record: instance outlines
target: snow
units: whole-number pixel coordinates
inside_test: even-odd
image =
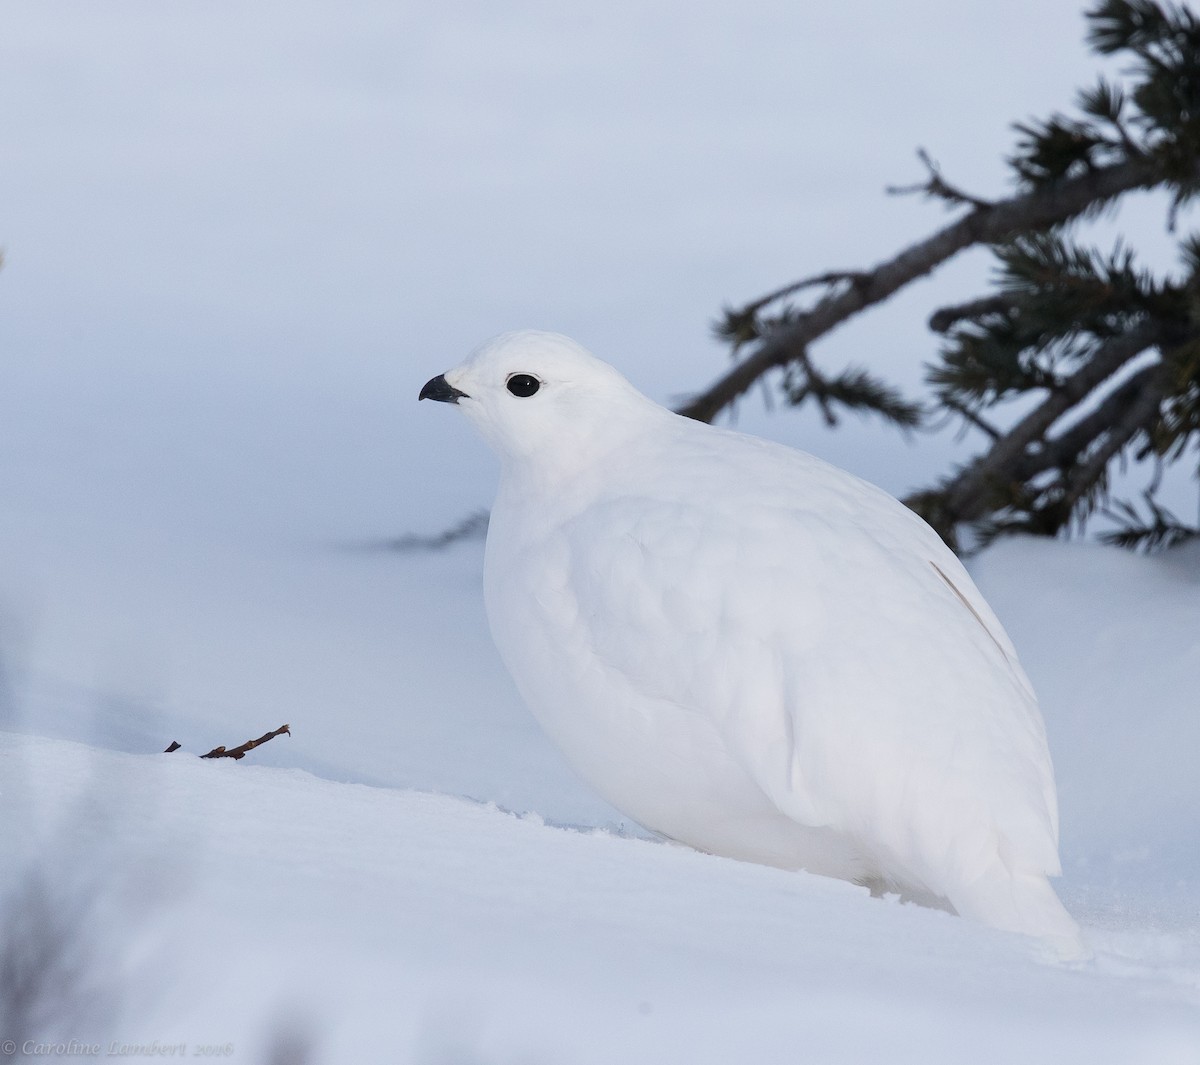
[[[235,763],[203,761],[188,753],[249,738],[279,723],[264,707],[205,716],[183,688],[175,696],[195,717],[150,714],[140,723],[110,707],[93,719],[89,745],[60,737],[88,717],[83,706],[24,671],[9,686],[27,732],[0,734],[7,884],[31,867],[47,870],[60,892],[110,916],[81,923],[105,969],[122,973],[124,1010],[94,1037],[103,1042],[228,1043],[246,1060],[264,1052],[277,1028],[312,1037],[314,1060],[511,1061],[794,1061],[801,1050],[812,1060],[1139,1062],[1193,1062],[1200,1051],[1200,870],[1192,683],[1200,645],[1200,552],[1144,560],[1107,548],[1024,540],[1000,543],[975,562],[975,574],[1007,624],[1041,693],[1063,797],[1063,896],[1098,952],[1094,962],[1065,967],[1042,955],[1034,941],[886,899],[841,882],[722,859],[646,838],[574,782],[526,719],[495,658],[479,616],[479,545],[428,557],[297,553],[258,587],[205,581],[199,605],[238,621],[234,643],[267,674],[279,668],[270,648],[294,638],[286,718],[295,730]],[[404,589],[406,607],[426,620],[428,641],[396,637],[397,616],[380,615],[379,603]],[[278,593],[307,584],[313,608],[304,625],[280,631]],[[93,1033],[55,1025],[44,1037],[90,1039]],[[331,703],[332,673],[345,678],[344,696]],[[187,740],[187,751],[157,753],[173,737]],[[250,667],[229,662],[231,689]],[[124,624],[151,624],[124,605]],[[57,638],[86,629],[81,617]],[[324,638],[330,653],[307,655]]]
[[[1106,890],[1135,908],[1147,885],[1154,885],[1158,906],[1176,906],[1194,919],[1200,907],[1196,878],[1200,823],[1194,753],[1200,749],[1200,719],[1196,713],[1196,685],[1200,656],[1200,544],[1189,544],[1160,557],[1146,558],[1095,545],[1020,541],[1000,543],[974,561],[974,575],[1002,618],[1011,618],[1009,626],[1040,696],[1057,771],[1068,882],[1077,881],[1085,896]]]

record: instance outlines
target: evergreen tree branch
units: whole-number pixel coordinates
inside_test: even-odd
[[[1150,521],[1143,521],[1137,510],[1126,501],[1116,501],[1114,509],[1104,508],[1105,516],[1122,523],[1120,529],[1100,534],[1101,541],[1111,545],[1137,551],[1151,552],[1172,547],[1178,544],[1200,537],[1200,528],[1184,524],[1170,511],[1155,500],[1154,496],[1156,485],[1151,485],[1142,495],[1150,515]]]
[[[1108,499],[1110,470],[1127,456],[1162,467],[1186,456],[1200,437],[1200,235],[1180,240],[1184,276],[1162,275],[1137,264],[1132,249],[1119,238],[1108,254],[1073,240],[1067,224],[1096,216],[1123,194],[1138,189],[1162,189],[1170,196],[1169,230],[1177,207],[1200,195],[1200,20],[1170,0],[1098,0],[1087,14],[1091,46],[1103,54],[1125,53],[1128,62],[1119,82],[1100,78],[1076,96],[1076,115],[1053,114],[1016,124],[1017,140],[1007,160],[1018,189],[1006,200],[984,201],[948,183],[927,151],[918,152],[927,179],[893,193],[922,193],[955,209],[957,218],[870,269],[829,271],[795,281],[739,308],[726,308],[715,330],[733,349],[727,371],[678,408],[683,415],[708,422],[755,384],[783,394],[792,404],[813,401],[831,427],[843,408],[874,412],[905,428],[925,423],[931,412],[856,366],[829,375],[810,358],[813,342],[973,245],[990,244],[1000,264],[991,295],[936,310],[928,324],[945,338],[926,378],[942,421],[974,426],[990,438],[982,452],[934,487],[905,500],[953,546],[958,524],[970,523],[978,540],[1016,530],[1048,535],[1079,527]],[[1158,547],[1194,533],[1152,502],[1157,478],[1148,491],[1149,523],[1130,508],[1120,542]],[[434,538],[403,538],[397,546],[439,546],[483,528],[469,521]],[[1029,404],[1013,426],[1001,430],[989,413],[1015,397]]]
[[[810,287],[833,285],[846,282],[853,284],[862,283],[865,275],[857,271],[834,270],[811,276],[789,284],[764,296],[741,309],[741,313],[756,313],[764,307]]]
[[[889,195],[907,195],[921,192],[929,198],[938,199],[953,206],[967,205],[979,208],[991,207],[993,202],[972,196],[946,181],[939,167],[925,148],[920,148],[917,152],[918,157],[928,170],[929,176],[925,182],[907,186],[888,186],[886,190]]]
[[[942,396],[941,401],[942,405],[982,431],[993,440],[999,440],[1003,433],[986,420],[968,405],[951,396]]]
[[[399,552],[411,552],[443,549],[464,540],[484,538],[488,529],[489,513],[485,508],[471,513],[452,526],[432,534],[407,533],[388,541],[381,546]]]
[[[862,368],[849,367],[833,378],[821,374],[804,352],[787,369],[782,387],[790,403],[796,406],[810,398],[817,402],[827,426],[834,427],[838,424],[833,403],[852,409],[879,413],[905,430],[921,425],[924,414],[921,405],[905,400],[898,391],[874,378]]]
[[[964,303],[940,308],[931,315],[928,321],[929,329],[940,334],[946,334],[958,323],[964,321],[975,321],[990,314],[1006,314],[1011,312],[1016,304],[1016,300],[1008,295],[999,294],[981,298]]]
[[[1134,405],[1140,403],[1141,398],[1159,377],[1161,364],[1156,363],[1136,373],[1111,392],[1095,409],[1058,436],[1047,440],[1043,446],[1034,450],[1027,450],[1013,468],[1013,475],[1025,481],[1049,469],[1066,468],[1085,452]]]
[[[1023,418],[982,456],[959,472],[934,493],[939,497],[937,528],[945,537],[957,522],[979,520],[993,509],[997,486],[1021,482],[1020,472],[1030,448],[1041,442],[1052,425],[1068,411],[1137,355],[1160,342],[1163,328],[1157,323],[1146,322],[1099,345],[1090,360],[1048,394],[1038,406]]]
[[[1160,168],[1149,158],[1139,157],[1036,188],[996,203],[977,205],[963,217],[862,274],[856,284],[827,295],[806,312],[795,314],[763,334],[752,354],[738,362],[703,391],[678,408],[680,414],[707,422],[751,387],[764,374],[796,359],[811,343],[863,309],[884,300],[909,283],[929,273],[963,249],[979,243],[999,243],[1027,231],[1044,229],[1068,220],[1129,190],[1152,187],[1163,179]]]
[[[1141,431],[1149,432],[1149,427],[1157,415],[1160,404],[1167,390],[1169,382],[1164,366],[1160,364],[1122,415],[1110,424],[1102,442],[1089,453],[1085,461],[1073,467],[1062,479],[1063,493],[1058,505],[1065,519],[1094,489],[1106,475],[1109,464]]]

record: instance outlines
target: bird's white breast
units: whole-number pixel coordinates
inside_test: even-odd
[[[879,867],[905,870],[918,887],[943,875],[947,860],[964,876],[995,849],[986,832],[1014,833],[1047,869],[1056,863],[1053,786],[1038,711],[1005,637],[974,591],[960,565],[920,520],[881,492],[808,456],[729,433],[671,439],[663,452],[648,444],[605,469],[603,485],[581,478],[531,505],[531,486],[507,477],[493,513],[486,564],[486,603],[496,643],[531,709],[577,770],[612,803],[648,826],[704,849],[858,879]]]

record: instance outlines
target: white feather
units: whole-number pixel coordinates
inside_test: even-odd
[[[563,336],[528,331],[499,337],[445,377],[463,395],[458,404],[499,454],[503,471],[487,540],[485,601],[494,639],[528,706],[570,762],[608,801],[647,827],[709,852],[893,889],[1002,928],[1078,943],[1077,929],[1045,879],[1059,871],[1055,786],[1040,711],[1012,644],[959,561],[921,519],[884,492],[805,453],[675,416],[640,394],[616,372]],[[505,381],[516,373],[536,376],[541,387],[526,397],[510,394]]]

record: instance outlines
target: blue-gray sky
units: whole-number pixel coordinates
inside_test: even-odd
[[[939,206],[884,196],[885,184],[920,178],[914,148],[927,146],[955,180],[984,194],[1002,193],[1009,121],[1066,103],[1092,70],[1077,2],[856,4],[597,4],[193,3],[6,3],[0,70],[5,116],[0,132],[0,337],[7,476],[33,483],[75,477],[81,506],[158,509],[171,501],[193,522],[302,528],[315,535],[431,526],[489,498],[493,468],[461,423],[412,403],[418,385],[491,334],[525,325],[572,333],[665,402],[712,379],[727,358],[708,332],[718,309],[810,272],[871,263],[943,220]],[[853,358],[914,386],[933,346],[921,323],[936,294],[967,295],[988,267],[982,255],[860,325],[843,329],[815,352],[830,367]],[[948,444],[899,445],[889,430],[825,434],[813,413],[764,416],[755,396],[743,403],[740,424],[815,448],[900,492],[942,466]]]

